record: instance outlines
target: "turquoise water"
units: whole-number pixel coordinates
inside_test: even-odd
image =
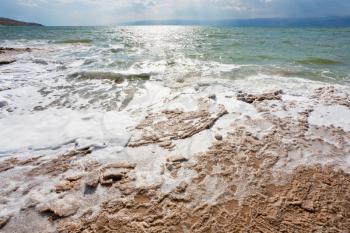
[[[224,104],[232,115],[228,117],[235,122],[239,122],[241,117],[256,115],[260,119],[262,108],[256,108],[234,98],[240,90],[245,93],[261,93],[267,91],[282,90],[288,113],[282,113],[282,117],[295,117],[297,113],[313,106],[317,109],[320,102],[313,97],[315,88],[333,85],[344,98],[350,93],[350,28],[237,28],[170,26],[133,27],[0,27],[0,47],[31,48],[31,52],[22,52],[17,54],[15,63],[0,66],[0,126],[0,156],[26,151],[55,150],[73,145],[96,145],[99,149],[109,145],[124,148],[137,124],[151,112],[160,112],[164,110],[183,109],[190,111],[209,102],[212,107]],[[348,119],[348,111],[335,112],[329,111],[329,117],[319,119],[329,125],[334,123],[333,118],[340,118],[339,126]],[[282,107],[278,103],[265,107],[277,112]],[[215,93],[216,101],[207,99]],[[329,94],[334,90],[330,87]]]
[[[251,27],[231,28],[209,27],[175,26],[145,26],[143,27],[0,27],[0,46],[35,46],[44,44],[52,46],[75,45],[83,45],[89,48],[82,51],[74,48],[62,54],[62,58],[67,57],[87,60],[80,68],[84,70],[100,71],[98,70],[133,72],[150,73],[158,79],[186,78],[197,77],[215,76],[227,79],[237,79],[255,75],[271,75],[289,78],[297,77],[328,82],[335,82],[346,83],[350,81],[350,28],[257,28]]]

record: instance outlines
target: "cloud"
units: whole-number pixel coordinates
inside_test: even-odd
[[[18,5],[30,7],[36,7],[46,2],[46,0],[19,0],[17,1]]]
[[[15,17],[31,21],[38,21],[45,24],[72,25],[87,25],[114,24],[127,21],[147,19],[214,19],[275,17],[307,17],[338,16],[350,15],[350,0],[2,0],[2,6],[0,10],[0,15]]]

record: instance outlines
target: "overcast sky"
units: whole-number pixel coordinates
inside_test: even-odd
[[[7,17],[27,21],[38,22],[47,25],[111,25],[125,22],[138,20],[167,19],[222,19],[247,18],[299,17],[347,16],[350,16],[350,0],[0,0],[0,17]]]

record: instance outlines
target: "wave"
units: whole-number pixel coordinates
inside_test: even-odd
[[[70,78],[74,78],[87,80],[100,79],[110,80],[115,82],[116,83],[121,83],[125,81],[123,80],[129,80],[134,81],[138,80],[145,81],[150,79],[151,75],[143,73],[144,74],[124,74],[109,72],[100,72],[96,71],[98,72],[77,72],[69,75]]]
[[[90,44],[94,41],[90,39],[68,39],[66,40],[56,41],[53,43],[60,44]]]
[[[299,64],[310,65],[332,65],[341,64],[341,62],[335,60],[320,58],[305,58],[307,59],[297,60],[298,65]]]

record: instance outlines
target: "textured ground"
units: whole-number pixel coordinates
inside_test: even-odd
[[[143,153],[153,153],[155,157],[159,150],[166,158],[163,163],[156,164],[152,169],[159,171],[160,181],[142,185],[140,181],[144,174],[139,170],[147,161],[135,163],[118,159],[100,160],[93,156],[92,148],[83,148],[49,157],[42,156],[23,159],[14,157],[0,162],[0,176],[3,181],[0,186],[0,205],[7,207],[20,203],[21,208],[18,212],[2,213],[0,224],[3,232],[79,232],[83,233],[94,232],[347,232],[350,228],[350,179],[348,161],[350,150],[350,130],[348,121],[323,122],[338,111],[349,114],[349,95],[337,91],[333,86],[316,89],[307,101],[289,98],[281,91],[252,94],[240,92],[224,98],[229,103],[236,101],[246,108],[250,108],[257,112],[246,115],[232,112],[229,104],[223,105],[212,95],[205,99],[199,97],[196,110],[169,110],[149,113],[137,127],[126,148],[141,157]],[[183,139],[196,141],[195,137],[208,131],[216,135],[210,147],[192,156],[181,152],[177,148],[183,146]],[[223,121],[236,115],[241,115],[223,130]],[[172,188],[163,188],[170,183]]]

